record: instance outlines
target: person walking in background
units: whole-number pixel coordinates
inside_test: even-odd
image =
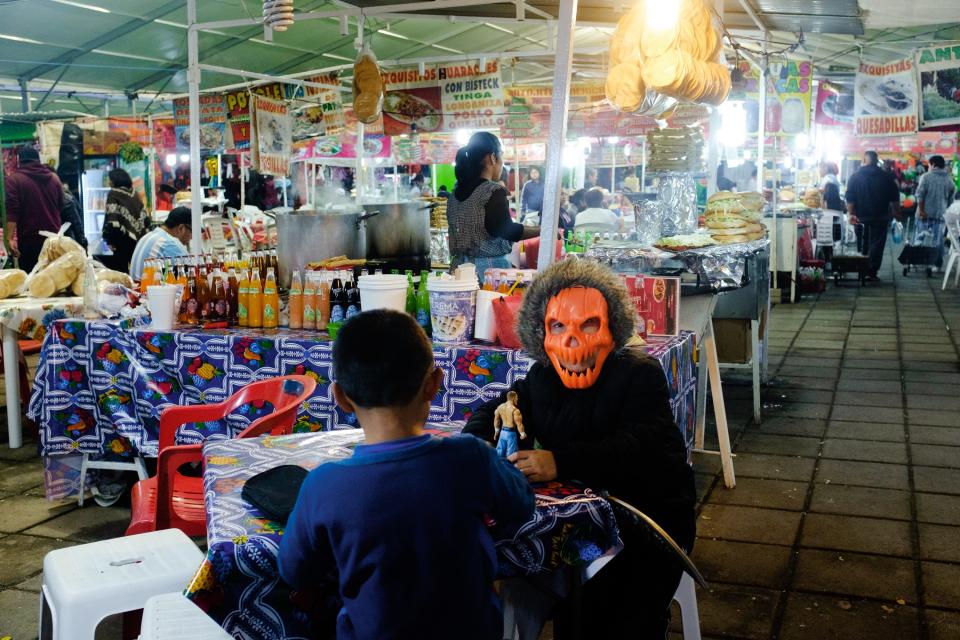
[[[543,207],[543,193],[544,189],[539,168],[534,167],[530,169],[528,174],[529,178],[523,186],[521,193],[521,223],[528,214],[540,215]]]
[[[17,156],[19,168],[6,179],[6,198],[7,222],[4,230],[13,256],[19,259],[19,267],[29,273],[37,263],[45,239],[40,231],[57,232],[61,225],[61,211],[63,204],[63,188],[57,175],[47,166],[41,163],[38,151],[30,146],[20,149]]]
[[[945,159],[939,155],[935,155],[929,158],[931,170],[921,176],[915,193],[918,204],[918,216],[920,220],[941,220],[945,211],[953,202],[956,189],[951,176],[947,172],[945,168]]]
[[[880,168],[878,154],[874,151],[867,151],[864,156],[863,164],[848,180],[846,195],[846,201],[851,223],[863,226],[857,226],[858,243],[869,256],[870,272],[866,280],[879,281],[878,273],[882,263],[892,209],[894,215],[900,216],[899,190],[893,174]]]
[[[108,174],[111,189],[107,197],[103,230],[103,238],[110,247],[113,254],[112,258],[105,256],[111,264],[105,265],[118,271],[128,272],[132,256],[137,243],[148,231],[150,219],[138,194],[134,191],[131,178],[124,169],[113,169]]]

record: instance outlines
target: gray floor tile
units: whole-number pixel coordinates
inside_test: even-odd
[[[19,495],[15,495],[0,501],[0,511],[3,515],[0,519],[0,531],[8,533],[17,532],[71,510],[75,508],[75,505],[59,505],[48,502],[45,498]]]
[[[902,424],[904,419],[902,409],[898,408],[859,406],[852,405],[834,404],[830,418],[838,420],[866,422],[880,422],[887,423]]]
[[[912,552],[910,523],[906,521],[816,513],[809,513],[805,520],[801,537],[801,546],[847,551],[909,557]]]
[[[896,442],[903,442],[905,438],[905,428],[901,425],[896,424],[878,423],[851,422],[835,420],[831,420],[827,430],[826,437],[830,439],[834,438]]]
[[[846,393],[857,392],[881,393],[887,395],[901,393],[901,383],[899,379],[893,380],[874,380],[849,378],[842,377],[837,386],[838,391]],[[856,404],[848,402],[846,404]]]
[[[698,604],[702,633],[705,640],[709,638],[737,638],[745,640],[767,640],[771,637],[774,614],[778,599],[778,592],[756,588],[717,584],[708,592],[698,591]]]
[[[960,428],[960,412],[948,410],[947,411],[918,409],[908,408],[907,412],[911,423],[912,424],[953,427]]]
[[[749,430],[753,432],[781,435],[820,437],[826,428],[826,421],[777,415],[773,416],[764,415],[760,425],[752,425]],[[764,403],[764,413],[770,412],[769,403]]]
[[[900,640],[911,640],[919,637],[918,611],[913,607],[899,606],[894,603],[888,605],[872,600],[800,593],[789,594],[780,638],[784,640],[878,640],[882,638],[896,638]]]
[[[729,505],[724,506],[708,504],[703,509],[696,525],[699,537],[748,542],[754,542],[789,546],[793,544],[802,514],[796,512],[768,509],[761,509]]]
[[[920,554],[923,559],[953,562],[960,562],[960,527],[919,523],[919,538]]]
[[[41,572],[43,557],[50,551],[72,544],[52,539],[18,534],[13,534],[0,538],[0,586],[8,586],[16,584]]]
[[[790,547],[699,538],[695,543],[692,559],[709,583],[719,582],[779,589],[785,588],[789,560],[792,553]],[[756,560],[749,563],[741,562],[746,557]]]
[[[859,462],[842,460],[821,460],[815,479],[816,484],[842,484],[869,487],[896,489],[904,490],[908,489],[907,467],[903,465],[890,464],[873,462]]]
[[[734,460],[734,466],[737,477],[749,477],[801,481],[809,481],[812,477],[816,459],[792,456],[762,454],[738,452]]]
[[[792,588],[807,591],[837,593],[895,601],[899,597],[910,603],[916,603],[916,590],[912,560],[862,554],[845,551],[827,551],[808,549],[800,549]]]
[[[736,487],[731,490],[719,487],[712,493],[709,500],[710,504],[725,504],[800,511],[803,507],[809,484],[805,482],[774,480],[745,477],[738,477]]]
[[[960,446],[955,447],[931,444],[918,444],[914,435],[915,428],[911,428],[911,460],[914,465],[957,468],[960,464]],[[960,437],[960,429],[942,429],[946,431],[954,431],[956,436]]]
[[[960,395],[952,396],[909,394],[907,396],[907,404],[908,408],[913,409],[943,411],[951,411],[956,415],[960,415]],[[957,426],[960,426],[960,419],[959,417]]]
[[[829,389],[825,390],[797,388],[787,388],[782,387],[768,390],[765,401],[779,404],[790,403],[829,403],[833,402],[834,391]]]
[[[917,521],[922,522],[952,525],[960,525],[960,496],[938,494],[916,493],[917,511]]]
[[[899,382],[901,378],[900,371],[891,369],[872,369],[846,368],[841,370],[840,379],[841,382],[848,381],[873,381],[877,380],[894,381]]]
[[[815,457],[819,451],[820,442],[818,438],[772,435],[757,433],[748,433],[741,440],[737,448],[737,452],[762,453],[780,455],[794,455]]]
[[[801,418],[806,418],[822,420],[827,418],[830,413],[830,404],[815,403],[809,402],[783,402],[778,412],[783,415]]]
[[[89,542],[123,536],[130,521],[130,509],[120,507],[102,508],[91,502],[82,509],[77,509],[33,527],[23,532],[29,534],[71,540],[81,542]]]
[[[920,466],[914,465],[913,470],[915,487],[917,491],[924,492],[960,495],[960,468],[949,469],[945,468]]]
[[[956,611],[940,611],[927,608],[926,617],[928,625],[929,640],[955,640],[960,637],[960,612]]]
[[[837,404],[875,407],[898,408],[902,407],[902,398],[901,391],[898,383],[896,390],[891,393],[881,393],[869,392],[865,390],[849,391],[838,391],[835,400]]]
[[[869,441],[830,438],[824,441],[821,456],[825,458],[844,460],[853,460],[902,464],[907,464],[907,452],[905,443],[889,442],[877,442]]]
[[[960,446],[960,429],[940,427],[923,426],[912,425],[910,428],[912,443],[939,445],[943,445]]]
[[[956,608],[960,602],[960,565],[931,562],[922,562],[921,566],[927,604],[937,607]]]

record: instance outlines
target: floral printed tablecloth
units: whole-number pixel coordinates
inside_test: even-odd
[[[355,430],[252,439],[209,441],[204,447],[204,480],[208,533],[208,557],[187,589],[187,595],[210,614],[233,636],[250,640],[270,640],[311,637],[310,622],[336,612],[340,606],[333,594],[296,594],[279,578],[277,557],[284,526],[269,519],[240,497],[247,478],[280,464],[293,464],[311,469],[326,461],[350,457],[353,447],[364,439],[361,431]],[[515,531],[492,529],[498,556],[500,577],[529,574],[592,561],[618,542],[618,530],[612,509],[606,501],[585,488],[557,482],[533,486],[537,494],[535,517]],[[428,425],[435,434],[442,436],[458,432],[460,425]]]
[[[41,453],[45,457],[47,497],[56,500],[79,492],[79,454],[125,458],[157,455],[159,415],[166,406],[220,402],[250,382],[280,375],[299,374],[314,377],[318,382],[316,391],[303,406],[293,428],[296,433],[356,427],[355,418],[336,407],[329,385],[332,373],[332,344],[323,333],[283,330],[230,329],[204,330],[189,328],[160,333],[108,321],[62,320],[54,323],[46,337],[27,414],[40,425]],[[478,406],[496,397],[529,371],[532,361],[521,352],[496,347],[467,345],[451,347],[434,346],[435,362],[444,372],[444,383],[431,408],[431,422],[464,422]],[[692,443],[695,405],[694,337],[691,333],[672,338],[651,339],[647,351],[661,362],[669,381],[674,417]],[[262,408],[248,407],[223,421],[190,425],[179,432],[178,442],[193,443],[212,438],[230,438],[262,414]]]
[[[82,312],[82,298],[78,297],[33,298],[25,297],[18,297],[0,300],[0,325],[14,329],[22,336],[26,338],[41,341],[45,338],[49,327],[54,321],[77,315]]]

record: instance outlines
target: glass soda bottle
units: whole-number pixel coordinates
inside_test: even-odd
[[[289,329],[302,329],[304,320],[304,292],[299,271],[294,271],[291,278],[288,301],[289,325]]]
[[[416,319],[419,326],[426,332],[428,336],[431,335],[431,323],[429,295],[427,289],[428,271],[422,270],[420,274],[420,280],[419,287],[416,298],[417,303],[416,314]]]
[[[360,313],[361,307],[360,293],[352,274],[348,274],[350,278],[345,286],[345,292],[347,303],[345,318],[349,319]]]
[[[307,271],[304,279],[302,293],[302,305],[301,324],[303,329],[312,330],[317,329],[317,315],[316,311],[317,297],[317,288],[316,279],[313,272]],[[293,328],[293,285],[292,283],[291,288],[291,328]],[[294,278],[299,274],[296,271]]]
[[[276,328],[279,323],[279,297],[274,269],[268,266],[266,279],[263,286],[263,328]]]
[[[252,328],[261,328],[263,325],[263,295],[259,270],[254,269],[248,288],[248,326]]]
[[[330,294],[331,290],[330,283],[325,275],[318,273],[316,286],[315,311],[316,329],[323,331],[327,330],[331,312],[331,298]]]
[[[249,326],[249,289],[250,285],[249,274],[247,270],[243,269],[241,273],[237,291],[237,316],[238,326],[243,327]]]
[[[339,272],[337,272],[330,286],[330,309],[329,322],[341,322],[345,319],[346,313],[346,300],[344,287]]]
[[[413,273],[409,269],[406,273],[408,283],[406,299],[405,311],[416,319],[417,309],[417,302],[416,289],[413,280]]]

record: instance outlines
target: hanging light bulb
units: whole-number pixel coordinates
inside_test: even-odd
[[[294,0],[263,0],[263,12],[264,26],[275,31],[285,31],[288,27],[294,23]]]

